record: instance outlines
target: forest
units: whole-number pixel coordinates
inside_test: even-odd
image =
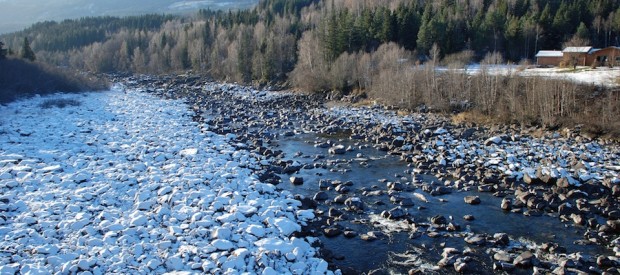
[[[547,83],[534,85],[519,79],[513,95],[502,89],[512,80],[497,76],[491,81],[476,82],[463,76],[440,75],[429,67],[438,65],[461,66],[471,62],[494,63],[527,63],[540,50],[561,50],[564,45],[618,46],[620,33],[620,0],[381,0],[262,0],[254,9],[233,11],[202,10],[192,16],[150,15],[119,18],[101,17],[38,23],[22,31],[0,36],[10,51],[18,55],[25,37],[29,39],[38,61],[96,73],[133,73],[160,74],[188,72],[205,75],[217,80],[257,85],[278,85],[310,91],[331,91],[354,92],[381,98],[387,103],[411,109],[423,106],[427,109],[448,112],[465,110],[498,117],[507,116],[507,121],[550,125],[566,120],[585,120],[602,112],[601,107],[583,103],[592,98],[569,83]],[[548,100],[540,102],[533,98],[537,93],[523,88],[546,90],[547,86],[560,96],[547,94]],[[604,110],[612,111],[618,108],[618,92],[608,91],[604,95],[611,104]],[[605,116],[604,121],[619,121],[613,112]],[[517,110],[520,116],[505,110]],[[584,112],[590,115],[574,119]]]

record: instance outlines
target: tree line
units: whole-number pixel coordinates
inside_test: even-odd
[[[157,73],[192,69],[197,72],[211,74],[215,77],[246,82],[284,81],[293,68],[302,50],[297,47],[305,31],[320,46],[321,58],[330,65],[343,53],[374,52],[383,44],[394,43],[414,53],[414,58],[424,60],[429,59],[429,51],[435,43],[442,57],[463,51],[472,51],[476,59],[481,60],[487,53],[498,52],[508,61],[517,62],[523,59],[531,59],[539,49],[561,49],[563,43],[577,36],[594,47],[603,47],[620,44],[620,0],[469,0],[414,1],[396,0],[371,1],[329,0],[263,0],[253,9],[227,12],[203,10],[191,17],[183,17],[168,15],[148,15],[119,18],[113,17],[90,17],[59,22],[50,21],[38,23],[23,31],[5,35],[0,38],[12,49],[18,48],[25,36],[31,39],[33,48],[42,61],[100,72],[119,71]],[[273,60],[274,55],[278,56],[280,60]]]
[[[620,27],[620,0],[322,0],[261,0],[254,9],[231,11],[202,10],[191,16],[149,15],[120,18],[100,17],[38,23],[23,31],[1,36],[10,49],[18,49],[25,38],[29,38],[37,59],[42,62],[94,72],[118,72],[159,74],[190,71],[220,80],[262,85],[278,83],[311,91],[360,91],[409,108],[423,105],[431,109],[448,112],[465,103],[483,114],[500,116],[492,111],[498,103],[527,106],[535,101],[524,94],[508,94],[502,90],[507,80],[485,82],[490,76],[480,76],[482,80],[461,75],[449,75],[459,81],[447,81],[448,75],[428,70],[441,63],[461,67],[469,62],[490,59],[514,62],[531,59],[538,50],[561,49],[564,43],[571,41],[596,47],[619,45]],[[549,123],[556,117],[576,116],[577,111],[570,111],[569,100],[558,100],[556,95],[550,95],[547,103],[559,111],[550,111],[542,107],[522,115],[535,114],[537,123]],[[474,81],[481,81],[479,86],[473,85]],[[506,99],[518,97],[520,101]]]

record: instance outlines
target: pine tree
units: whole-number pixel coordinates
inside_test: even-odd
[[[33,50],[31,49],[30,44],[30,43],[27,37],[25,37],[22,49],[21,56],[24,59],[31,60],[29,61],[34,61],[36,60],[36,56]]]
[[[590,39],[590,34],[588,29],[584,23],[582,22],[580,22],[580,23],[575,34],[575,35],[581,39],[588,40]]]

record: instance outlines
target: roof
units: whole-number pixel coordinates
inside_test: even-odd
[[[535,57],[563,57],[563,55],[562,51],[556,51],[542,50],[538,52]]]
[[[587,53],[593,48],[590,46],[583,46],[581,47],[567,47],[561,52],[576,53]]]
[[[589,53],[589,54],[593,54],[599,51],[608,50],[612,50],[610,49],[616,50],[620,50],[620,47],[612,46],[608,47],[599,49],[592,49]]]

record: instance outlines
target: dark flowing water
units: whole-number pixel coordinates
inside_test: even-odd
[[[369,146],[351,140],[316,136],[309,133],[281,139],[275,144],[275,149],[282,150],[285,154],[284,160],[291,160],[310,165],[316,162],[333,162],[327,169],[319,168],[303,169],[292,175],[304,177],[304,185],[294,185],[288,182],[289,175],[281,175],[283,182],[277,187],[311,198],[319,191],[319,183],[320,179],[349,181],[353,183],[349,197],[360,197],[366,206],[363,214],[346,212],[349,219],[338,221],[339,224],[360,234],[379,229],[370,220],[373,215],[395,207],[387,194],[368,197],[362,195],[361,189],[387,191],[386,185],[382,180],[406,182],[412,180],[411,168],[397,157],[388,155]],[[546,216],[528,217],[518,213],[510,213],[500,209],[501,199],[490,194],[471,191],[455,191],[450,194],[435,197],[417,188],[414,192],[425,195],[429,202],[424,202],[414,197],[412,192],[403,192],[399,195],[413,198],[415,206],[405,207],[416,223],[428,223],[429,218],[438,215],[443,215],[451,221],[460,225],[462,229],[454,234],[464,234],[470,232],[479,234],[484,233],[491,235],[501,232],[508,234],[512,240],[540,243],[549,242],[556,243],[567,249],[567,253],[584,252],[593,255],[609,252],[597,245],[579,245],[574,242],[582,239],[585,228],[561,223],[557,217]],[[453,247],[461,249],[467,245],[462,238],[451,236],[432,238],[423,233],[410,239],[410,232],[394,232],[386,237],[370,242],[362,240],[358,237],[348,239],[341,235],[329,238],[323,235],[319,236],[325,247],[340,257],[332,262],[339,267],[349,268],[363,272],[376,269],[389,270],[396,273],[407,272],[411,267],[397,263],[398,258],[393,255],[403,253],[417,257],[423,263],[436,264],[444,247]],[[351,147],[355,149],[342,155],[330,155],[327,148],[314,147],[314,141],[329,141]],[[318,209],[326,212],[330,206],[342,208],[344,206],[330,203],[338,194],[334,189],[327,191],[329,198],[326,203],[320,203]],[[478,249],[488,272],[483,273],[491,272],[491,255],[483,255],[485,247]],[[475,195],[480,197],[481,205],[471,205],[464,203],[464,196]],[[420,175],[421,181],[429,183],[437,179],[430,175]],[[476,220],[470,221],[463,220],[463,215],[473,215]],[[452,268],[439,270],[440,273],[454,272]],[[364,159],[370,159],[364,163]]]

